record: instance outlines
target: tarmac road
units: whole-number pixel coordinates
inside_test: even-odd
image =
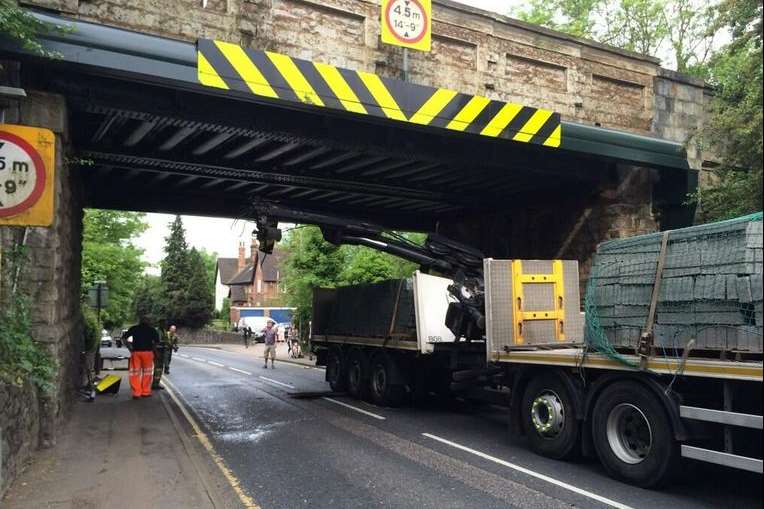
[[[260,358],[208,348],[186,347],[173,357],[170,386],[207,435],[214,448],[247,493],[262,508],[330,507],[335,508],[400,507],[404,508],[605,507],[635,508],[762,507],[761,476],[689,462],[683,479],[663,491],[646,491],[610,479],[594,459],[565,464],[533,455],[521,441],[509,439],[506,410],[491,406],[475,406],[465,402],[433,400],[420,407],[381,408],[345,397],[293,399],[289,392],[329,390],[322,370],[277,361],[276,370],[263,369]]]

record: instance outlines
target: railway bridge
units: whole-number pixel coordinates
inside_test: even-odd
[[[55,138],[54,217],[51,227],[0,228],[2,243],[24,240],[30,251],[31,266],[22,279],[34,291],[34,334],[59,360],[55,394],[44,396],[39,408],[16,417],[17,428],[35,430],[28,421],[40,422],[40,434],[25,436],[31,445],[55,439],[56,424],[67,407],[80,338],[79,293],[81,217],[84,207],[247,218],[260,200],[369,220],[396,229],[436,231],[474,245],[491,257],[576,258],[585,266],[597,243],[606,239],[688,224],[692,216],[684,197],[696,187],[702,159],[690,136],[703,124],[704,83],[661,68],[655,59],[579,39],[444,0],[433,1],[432,52],[410,54],[406,75],[402,76],[402,50],[380,44],[379,3],[365,0],[228,0],[112,1],[43,0],[25,2],[38,19],[58,28],[41,35],[44,47],[56,58],[43,58],[0,40],[1,123],[48,128]]]

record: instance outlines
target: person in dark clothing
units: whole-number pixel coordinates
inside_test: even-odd
[[[243,329],[243,336],[245,347],[246,348],[248,348],[249,341],[252,335],[252,331],[251,327],[247,325]]]
[[[123,333],[122,338],[131,353],[129,364],[129,377],[133,399],[151,396],[151,389],[154,365],[154,349],[160,340],[158,332],[149,323],[146,317],[139,317],[139,324],[132,326]],[[132,336],[132,341],[125,341]]]

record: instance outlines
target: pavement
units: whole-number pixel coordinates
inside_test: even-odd
[[[29,466],[16,480],[0,504],[4,509],[70,508],[75,509],[103,508],[139,508],[148,507],[200,509],[234,507],[217,487],[224,482],[215,477],[215,469],[191,441],[177,410],[164,391],[155,391],[152,397],[132,401],[126,372],[109,372],[123,377],[118,395],[98,395],[95,402],[77,401],[55,447],[38,451]]]

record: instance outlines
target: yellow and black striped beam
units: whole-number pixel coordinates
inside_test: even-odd
[[[300,103],[417,124],[557,148],[561,142],[561,130],[560,115],[552,111],[492,100],[485,97],[465,94],[446,89],[422,86],[361,71],[354,71],[325,64],[298,59],[274,52],[245,49],[240,46],[220,41],[200,39],[197,44],[197,60],[198,80],[202,85],[252,94],[267,98]]]

